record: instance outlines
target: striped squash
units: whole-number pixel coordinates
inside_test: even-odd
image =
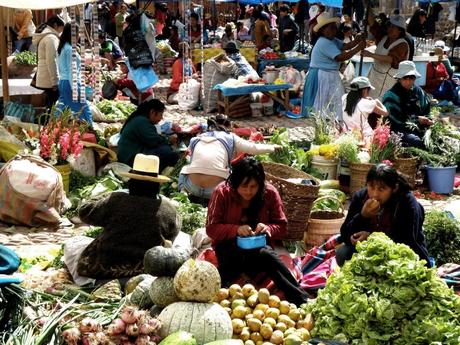
[[[162,311],[158,317],[162,325],[160,332],[161,338],[164,338],[170,334],[180,330],[189,332],[195,336],[198,345],[202,345],[217,340],[231,339],[233,331],[231,319],[227,312],[219,305],[215,303],[176,302],[168,306]]]

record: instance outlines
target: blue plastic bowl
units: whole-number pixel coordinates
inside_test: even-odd
[[[266,246],[266,236],[264,235],[255,235],[257,236],[253,236],[243,237],[237,236],[237,246],[242,249],[252,249],[261,248]]]

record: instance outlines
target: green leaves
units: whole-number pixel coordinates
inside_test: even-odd
[[[372,233],[368,240],[357,244],[357,253],[344,265],[343,269],[329,277],[326,287],[318,292],[318,297],[314,303],[303,307],[314,314],[315,327],[312,336],[344,341],[350,344],[407,345],[438,344],[449,345],[459,344],[460,334],[460,298],[437,277],[434,270],[426,268],[423,261],[419,261],[415,253],[407,245],[393,243],[384,233]]]
[[[429,252],[439,266],[445,263],[453,263],[460,264],[460,222],[454,219],[449,218],[446,213],[434,210],[433,211],[427,212],[424,223],[424,232],[426,239]]]

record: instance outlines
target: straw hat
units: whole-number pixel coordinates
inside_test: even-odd
[[[172,181],[166,176],[159,175],[159,168],[160,160],[158,156],[153,155],[137,154],[134,160],[133,168],[130,172],[126,173],[119,173],[124,177],[140,180],[160,183],[164,183]]]
[[[332,17],[329,13],[325,12],[322,12],[317,18],[317,23],[313,28],[314,31],[317,32],[324,26],[331,23],[336,23],[336,24],[340,22],[340,18],[336,17]]]
[[[421,77],[420,73],[417,71],[414,62],[410,61],[401,61],[399,65],[397,74],[393,76],[395,79],[399,79],[403,78],[407,76],[415,76],[416,78]]]

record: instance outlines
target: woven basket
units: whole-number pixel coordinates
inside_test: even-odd
[[[263,165],[267,180],[277,188],[283,201],[286,216],[288,220],[288,231],[285,239],[297,241],[303,238],[305,230],[307,227],[311,209],[314,201],[317,198],[319,190],[319,180],[308,174],[288,166],[276,163],[263,162]],[[297,178],[313,180],[316,184],[312,186],[308,185],[293,183],[286,180],[290,178]]]
[[[332,236],[340,233],[340,229],[345,219],[345,215],[342,205],[340,210],[339,212],[333,211],[328,211],[320,210],[311,212],[307,230],[304,236],[304,241],[307,248],[311,248],[315,246],[320,246]],[[321,200],[328,199],[333,199],[337,201],[341,204],[340,200],[332,196],[324,196],[315,200],[315,203]]]
[[[412,157],[410,158],[396,158],[395,161],[394,167],[402,174],[406,177],[411,187],[415,187],[415,182],[416,176],[418,169],[418,158],[416,157]]]
[[[355,193],[355,192],[364,187],[365,187],[367,174],[369,171],[375,164],[365,163],[351,163],[350,166],[350,190],[351,194]]]

